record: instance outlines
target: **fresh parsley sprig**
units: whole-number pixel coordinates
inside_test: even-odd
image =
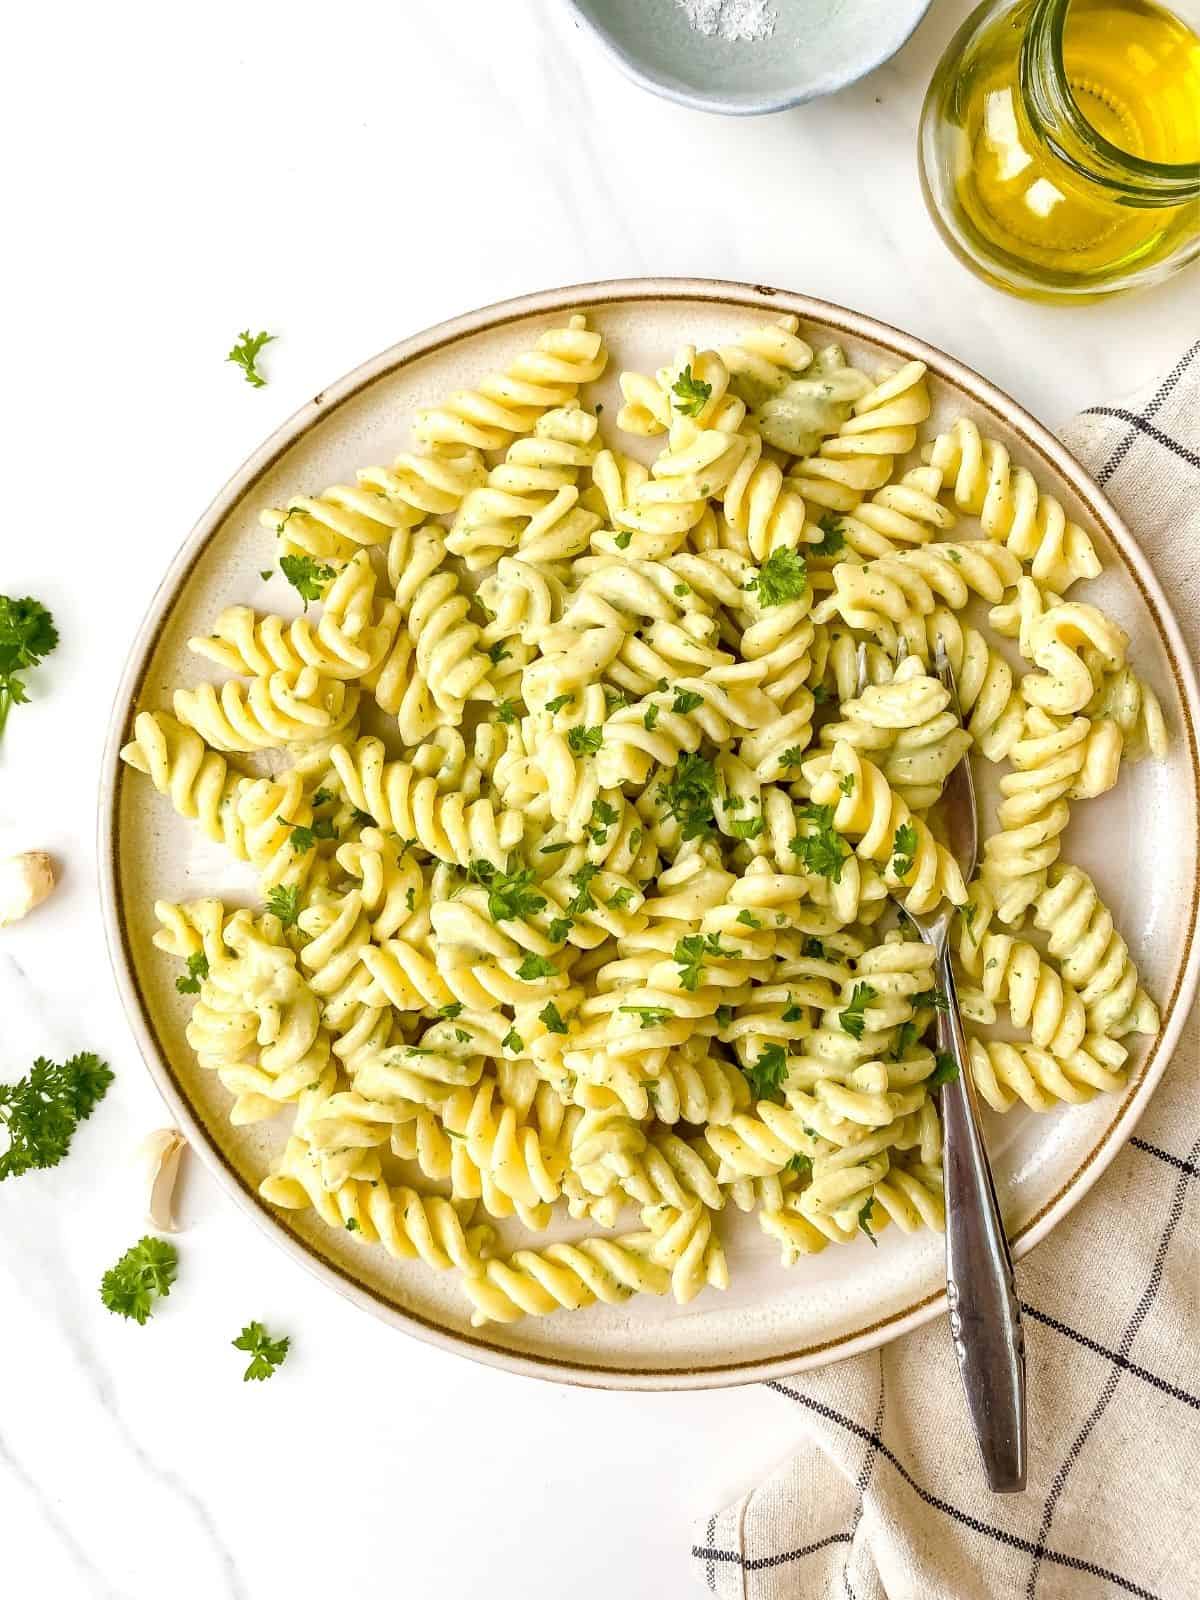
[[[286,1336],[276,1339],[271,1338],[263,1324],[252,1320],[231,1343],[233,1347],[250,1355],[251,1359],[243,1374],[243,1381],[264,1381],[270,1378],[286,1359],[290,1348],[290,1337]]]
[[[0,1181],[36,1169],[54,1168],[68,1152],[77,1125],[89,1117],[113,1080],[113,1072],[93,1053],[80,1053],[61,1066],[43,1057],[37,1058],[28,1074],[13,1084],[0,1084],[0,1128],[7,1137],[7,1146],[0,1155]]]
[[[267,379],[258,371],[257,358],[267,343],[274,342],[276,337],[264,331],[252,336],[248,329],[238,334],[234,345],[225,359],[241,368],[246,382],[255,387],[265,386]]]
[[[102,1301],[110,1311],[144,1325],[151,1313],[156,1300],[167,1296],[177,1275],[178,1257],[175,1247],[167,1241],[145,1235],[140,1241],[129,1249],[103,1276],[100,1292]]]
[[[756,575],[747,580],[746,588],[756,590],[760,606],[767,608],[799,599],[803,596],[808,580],[805,560],[794,550],[783,546],[771,553]]]
[[[865,1029],[865,1015],[867,1007],[878,998],[878,993],[869,983],[855,983],[849,1003],[838,1015],[841,1028],[857,1040],[861,1040]]]
[[[0,735],[3,731],[11,706],[27,703],[29,697],[22,673],[37,664],[55,649],[59,636],[50,612],[38,601],[29,597],[15,600],[0,594]]]
[[[755,1062],[743,1071],[755,1100],[773,1099],[778,1096],[787,1077],[788,1070],[786,1053],[782,1045],[772,1044],[763,1048]]]
[[[691,364],[684,366],[676,381],[672,386],[672,392],[676,398],[673,402],[675,410],[682,415],[695,418],[701,414],[712,393],[712,385],[693,376]]]
[[[335,569],[330,565],[316,562],[308,555],[284,555],[279,562],[280,569],[287,580],[297,591],[304,602],[305,612],[311,602],[321,600],[326,587],[337,577]]]

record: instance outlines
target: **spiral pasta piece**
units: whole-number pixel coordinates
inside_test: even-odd
[[[473,1306],[472,1325],[482,1326],[489,1322],[511,1323],[526,1315],[544,1316],[561,1309],[579,1309],[595,1303],[620,1304],[636,1293],[665,1294],[670,1286],[670,1271],[653,1258],[657,1240],[655,1234],[641,1231],[612,1238],[586,1238],[577,1244],[554,1244],[541,1251],[521,1250],[506,1259],[493,1259],[464,1274],[462,1285]]]
[[[133,769],[148,774],[157,791],[168,798],[179,816],[197,820],[207,837],[224,845],[236,859],[249,859],[238,807],[239,796],[249,780],[230,767],[224,756],[209,748],[195,730],[165,713],[140,712],[134,721],[134,739],[121,749],[121,759]]]
[[[1069,798],[1102,793],[1116,781],[1120,757],[1120,735],[1114,724],[1078,717],[1063,725],[1032,709],[1028,715],[1023,737],[1009,752],[1014,770],[999,781],[1003,798],[996,814],[1001,829],[985,840],[981,877],[995,901],[998,915],[1005,923],[1016,923],[1043,890],[1047,871],[1061,852],[1061,836],[1070,818]]]
[[[932,910],[944,897],[959,905],[966,900],[966,889],[954,858],[934,839],[927,826],[892,789],[878,767],[859,756],[851,745],[841,740],[828,757],[817,756],[804,763],[803,770],[810,783],[814,805],[833,805],[833,828],[854,840],[857,855],[884,865],[885,882],[905,889],[904,903],[914,912]]]
[[[189,639],[188,648],[231,672],[264,678],[279,671],[294,676],[309,666],[324,678],[361,679],[379,667],[395,638],[400,620],[398,609],[392,602],[376,602],[376,578],[368,557],[362,551],[345,566],[325,593],[320,620],[315,625],[305,616],[290,620],[274,615],[258,616],[251,607],[233,605],[218,615],[209,634]]]
[[[1075,581],[1096,577],[1102,568],[1087,532],[1069,519],[1059,501],[1040,490],[1034,476],[1025,468],[1012,465],[1007,449],[996,440],[982,438],[975,423],[966,417],[958,419],[949,430],[940,434],[922,455],[943,474],[958,508],[980,519],[985,536],[1002,543],[1029,568],[1034,579],[1062,593]]]
[[[890,477],[895,459],[910,452],[916,444],[916,425],[929,416],[930,404],[923,363],[913,360],[888,376],[853,403],[852,414],[840,427],[837,433],[823,442],[818,452],[799,461],[790,473],[806,499],[838,511],[852,510],[867,492],[882,488]]]
[[[213,749],[243,753],[311,742],[343,731],[355,720],[360,692],[335,679],[323,679],[315,668],[307,665],[298,673],[275,672],[244,685],[231,678],[218,690],[207,682],[189,690],[177,689],[172,700],[177,720],[196,730]]]
[[[492,801],[485,797],[470,802],[463,793],[442,793],[436,778],[421,774],[414,764],[401,760],[388,761],[382,741],[368,736],[351,745],[333,745],[329,758],[349,801],[383,829],[416,841],[438,859],[464,867],[476,860],[503,861],[523,835],[523,821],[518,813],[497,810]]]
[[[1084,1103],[1100,1092],[1115,1092],[1124,1086],[1123,1064],[1127,1053],[1111,1039],[1090,1038],[1065,1061],[1033,1044],[971,1038],[968,1042],[970,1067],[975,1087],[988,1105],[1003,1113],[1019,1100],[1031,1110],[1042,1112],[1062,1103]]]
[[[579,474],[596,460],[597,418],[574,403],[544,413],[528,436],[518,438],[507,451],[504,461],[490,471],[485,485],[471,491],[462,502],[446,540],[447,549],[462,558],[470,571],[485,569],[511,550],[532,562],[562,561],[582,553],[601,518],[580,505]]]
[[[349,562],[357,551],[385,545],[397,530],[409,529],[429,516],[450,513],[470,490],[485,481],[486,467],[478,450],[450,448],[427,454],[402,454],[390,468],[370,467],[359,471],[355,486],[334,485],[317,496],[297,495],[290,498],[285,509],[269,508],[259,513],[259,522],[278,535],[280,556],[307,556],[321,562]]]
[[[1139,984],[1138,973],[1127,946],[1089,876],[1074,866],[1061,864],[1050,870],[1047,885],[1038,895],[1033,905],[1035,925],[1048,935],[1048,949],[1061,965],[1065,980],[1076,987],[1087,1014],[1089,1032],[1118,1039],[1129,1032],[1154,1034],[1159,1028],[1158,1010]]]
[[[563,325],[540,334],[531,349],[515,356],[503,373],[492,373],[481,380],[475,388],[455,391],[442,404],[416,411],[413,432],[423,445],[440,449],[465,446],[481,450],[505,449],[513,436],[529,433],[544,412],[573,400],[581,386],[601,377],[608,359],[601,335],[588,329],[585,315],[575,314]]]
[[[1020,576],[1020,564],[1004,547],[975,541],[957,544],[928,544],[858,565],[842,564],[834,570],[834,591],[813,608],[813,621],[826,622],[838,615],[850,626],[872,632],[891,655],[897,654],[901,637],[917,654],[925,641],[924,619],[942,602],[952,611],[964,608],[973,592],[993,604],[999,601],[1008,587],[1015,585]]]

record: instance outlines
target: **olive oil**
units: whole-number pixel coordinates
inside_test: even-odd
[[[927,102],[922,145],[928,195],[931,160],[942,165],[943,191],[928,196],[956,247],[989,275],[1026,292],[1102,289],[1109,280],[1128,280],[1179,252],[1200,235],[1200,39],[1179,17],[1147,0],[1023,0],[1014,6],[985,8],[963,28],[961,53],[949,52]],[[1050,9],[1057,9],[1062,55],[1048,45],[1038,53],[1031,31]],[[1175,181],[1164,188],[1156,179],[1168,168]],[[1189,164],[1194,168],[1194,185],[1186,187]]]

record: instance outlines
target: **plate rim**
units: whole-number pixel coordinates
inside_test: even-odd
[[[647,1369],[593,1364],[548,1353],[521,1352],[490,1343],[483,1330],[458,1332],[398,1306],[321,1255],[260,1196],[219,1150],[176,1079],[137,982],[121,902],[118,827],[124,767],[119,758],[151,656],[181,590],[222,521],[285,452],[344,403],[405,364],[475,334],[555,312],[661,300],[707,302],[770,314],[790,312],[905,359],[923,360],[934,374],[1004,421],[1028,449],[1064,477],[1112,542],[1158,628],[1184,713],[1183,738],[1190,760],[1196,805],[1200,808],[1200,690],[1186,644],[1155,574],[1132,531],[1071,453],[1018,402],[953,356],[887,323],[829,301],[766,285],[720,279],[652,277],[598,280],[517,296],[444,320],[388,347],[326,387],[281,423],[229,478],[195,523],[167,568],[133,640],[114,698],[100,770],[97,851],[102,918],[110,963],[133,1038],[153,1080],[193,1148],[218,1183],[270,1238],[315,1276],[358,1305],[422,1342],[520,1375],[593,1388],[662,1391],[729,1387],[797,1373],[876,1348],[940,1315],[946,1308],[945,1290],[938,1290],[862,1328],[786,1354],[709,1366]],[[1127,1142],[1173,1054],[1200,980],[1200,872],[1193,883],[1183,959],[1164,1009],[1165,1025],[1110,1121],[1075,1170],[1012,1239],[1013,1258],[1025,1256],[1081,1200]]]

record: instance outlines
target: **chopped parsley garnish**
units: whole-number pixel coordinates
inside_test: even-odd
[[[657,703],[652,703],[645,712],[643,718],[643,726],[648,731],[653,731],[657,724],[660,714],[661,708]]]
[[[819,938],[810,935],[805,937],[802,952],[803,956],[810,959],[823,960],[827,959],[827,954],[825,946]]]
[[[911,873],[919,843],[916,828],[911,822],[904,822],[895,832],[892,848],[891,870],[897,878],[903,879]]]
[[[968,901],[958,908],[968,932],[973,934],[973,924],[979,908],[977,903]]]
[[[0,1155],[0,1181],[36,1169],[54,1168],[68,1152],[77,1125],[89,1117],[113,1080],[113,1072],[93,1053],[80,1053],[61,1066],[43,1057],[37,1058],[28,1074],[15,1083],[0,1084],[0,1126],[7,1135],[7,1146]]]
[[[781,1045],[773,1044],[765,1047],[752,1065],[743,1069],[745,1077],[756,1100],[768,1099],[778,1094],[787,1076],[788,1070],[786,1052]]]
[[[804,1007],[795,1003],[789,992],[788,1003],[780,1018],[784,1022],[792,1022],[804,1020]]]
[[[719,1005],[716,1010],[716,1019],[720,1027],[726,1027],[732,1022],[734,1014],[734,1008],[730,1005]]]
[[[528,982],[543,978],[557,975],[557,969],[550,960],[531,952],[526,954],[516,970],[517,977]]]
[[[493,665],[497,665],[505,659],[510,658],[511,654],[502,641],[498,641],[487,647],[486,653]]]
[[[233,1347],[250,1355],[251,1359],[243,1374],[243,1381],[263,1381],[271,1377],[287,1358],[291,1339],[287,1336],[272,1340],[263,1324],[255,1321],[247,1325],[232,1343]],[[358,1231],[357,1222],[352,1218],[346,1222],[347,1231]]]
[[[825,703],[831,699],[831,692],[829,688],[821,682],[810,686],[810,691],[815,702],[819,704]]]
[[[890,1053],[892,1060],[899,1061],[903,1059],[906,1050],[916,1043],[919,1033],[917,1024],[910,1019],[902,1024],[898,1030],[895,1042]]]
[[[855,776],[851,773],[847,773],[842,776],[839,785],[839,791],[844,795],[848,797],[854,793],[855,787]]]
[[[622,531],[615,534],[614,542],[618,548],[624,550],[628,548],[631,543],[633,535],[631,531]]]
[[[277,885],[269,891],[266,901],[266,910],[278,918],[285,928],[293,926],[296,922],[299,914],[299,887],[295,885],[289,886]]]
[[[319,787],[314,793],[312,797],[311,803],[314,809],[319,808],[324,805],[329,804],[335,801],[337,797],[333,792],[323,787]]]
[[[813,1163],[811,1157],[797,1151],[790,1159],[783,1170],[797,1175],[802,1178],[810,1176],[812,1171]]]
[[[566,736],[570,751],[578,757],[599,752],[603,742],[603,728],[597,725],[592,727],[578,726],[569,730]]]
[[[464,1044],[468,1044],[473,1042],[473,1036],[469,1031],[460,1027],[456,1027],[454,1031],[454,1035],[457,1042]]]
[[[936,988],[914,995],[912,1004],[916,1010],[930,1008],[937,1012],[948,1013],[949,1009],[949,1001],[947,996],[941,989]]]
[[[561,944],[566,940],[573,925],[572,919],[565,917],[552,919],[548,931],[548,937],[552,943]]]
[[[619,813],[616,808],[603,799],[599,798],[594,801],[587,831],[593,843],[597,845],[603,845],[607,838],[608,829],[619,821]]]
[[[267,381],[257,369],[257,359],[266,344],[275,340],[275,336],[264,331],[252,336],[248,329],[240,332],[234,345],[225,359],[241,368],[246,382],[255,387],[264,387]]]
[[[566,908],[567,914],[573,917],[595,908],[595,902],[591,894],[589,886],[593,878],[598,875],[600,868],[591,864],[586,864],[571,876],[571,881],[577,892]]]
[[[800,766],[805,756],[805,750],[799,746],[793,746],[784,751],[779,758],[779,762],[782,767]]]
[[[337,837],[336,831],[332,818],[327,816],[314,818],[312,826],[312,831],[316,839],[323,840],[331,840]]]
[[[544,709],[551,714],[555,714],[569,704],[574,697],[572,693],[568,692],[553,698],[545,704]]]
[[[50,612],[38,601],[29,597],[16,600],[0,594],[0,734],[3,730],[11,706],[27,703],[28,695],[22,672],[34,666],[57,647],[59,636]]]
[[[731,830],[732,836],[744,840],[751,840],[762,834],[764,827],[763,818],[761,816],[742,820],[736,820],[731,823]]]
[[[714,830],[715,824],[713,804],[717,786],[716,774],[712,762],[699,755],[684,752],[673,776],[659,787],[658,794],[670,815],[679,823],[683,840],[699,837]]]
[[[834,807],[807,803],[798,809],[801,819],[814,825],[813,831],[806,834],[797,833],[790,843],[790,849],[796,854],[807,871],[829,879],[835,884],[840,883],[843,865],[852,853],[846,841],[833,827]]]
[[[439,1009],[438,1015],[451,1021],[461,1015],[463,1008],[463,1003],[455,1001]]]
[[[622,1013],[640,1016],[640,1029],[647,1029],[665,1024],[673,1018],[674,1014],[670,1010],[663,1008],[631,1006],[621,1006],[617,1009]]]
[[[406,892],[406,904],[407,910],[411,913],[415,911],[415,888],[409,887]]]
[[[540,1020],[545,1026],[548,1032],[562,1035],[568,1032],[567,1025],[553,1002],[548,1002],[538,1015]]]
[[[743,909],[738,912],[736,920],[740,923],[753,929],[761,929],[763,922],[747,909]]]
[[[877,1247],[878,1242],[870,1224],[870,1219],[875,1198],[871,1195],[866,1201],[858,1213],[858,1227],[868,1238],[873,1246]]]
[[[673,712],[686,715],[704,703],[703,695],[695,691],[687,690],[678,690],[671,708]]]
[[[517,719],[517,712],[514,702],[509,698],[505,698],[497,702],[496,710],[497,719],[503,724],[514,724]]]
[[[738,955],[739,951],[721,946],[719,934],[711,933],[706,935],[689,935],[677,941],[672,958],[680,967],[680,984],[685,990],[694,991],[698,988],[703,970],[703,960],[707,955],[722,956]]]
[[[181,994],[199,994],[201,986],[201,981],[209,975],[209,960],[202,950],[189,955],[187,959],[187,974],[177,977],[175,981],[176,990]]]
[[[856,983],[848,1005],[839,1014],[840,1025],[843,1030],[857,1040],[862,1040],[865,1026],[865,1012],[869,1004],[878,998],[878,992],[868,983]]]
[[[531,887],[533,880],[532,869],[524,867],[513,868],[514,858],[510,858],[509,871],[501,875],[487,862],[471,863],[474,868],[488,867],[490,876],[483,880],[488,890],[488,911],[493,921],[518,920],[535,915],[546,907],[546,898]]]
[[[501,1041],[502,1048],[507,1049],[515,1053],[522,1052],[525,1048],[523,1040],[513,1026]]]
[[[337,573],[331,565],[316,562],[307,555],[284,555],[279,562],[280,568],[288,582],[295,588],[304,602],[304,609],[307,610],[310,602],[320,600],[327,585],[335,579]]]
[[[291,824],[288,820],[278,816],[276,820],[282,825],[290,829],[289,840],[293,852],[297,854],[304,854],[315,848],[316,836],[313,828],[308,826]]]
[[[608,899],[607,906],[612,909],[623,909],[631,903],[635,896],[636,891],[629,887],[621,887]]]
[[[957,1080],[959,1076],[959,1069],[954,1058],[949,1052],[937,1051],[935,1055],[935,1069],[925,1081],[928,1087],[936,1087]]]
[[[563,841],[541,847],[539,853],[545,855],[549,855],[561,853],[570,849],[571,845],[569,841]]]
[[[103,1303],[110,1311],[144,1325],[151,1312],[155,1300],[168,1295],[176,1276],[178,1259],[175,1247],[168,1242],[151,1236],[145,1236],[129,1250],[103,1276],[100,1292]]]
[[[807,569],[804,559],[794,550],[782,546],[773,552],[763,564],[756,575],[748,580],[746,587],[756,590],[760,606],[765,608],[800,599],[807,585]]]
[[[698,417],[702,412],[712,393],[712,385],[694,377],[690,363],[685,365],[676,381],[672,386],[672,392],[676,397],[673,403],[676,411],[685,416]]]
[[[827,512],[818,519],[817,525],[821,530],[824,538],[818,543],[808,546],[809,553],[818,557],[834,557],[844,548],[846,542],[840,519]]]

